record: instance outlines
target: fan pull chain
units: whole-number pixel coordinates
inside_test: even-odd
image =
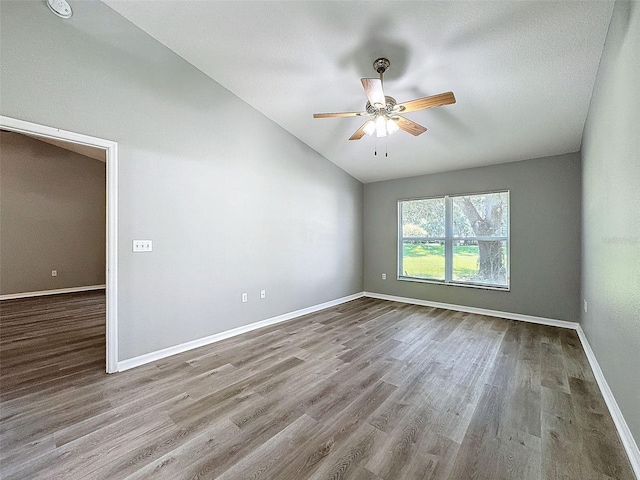
[[[378,156],[377,155],[377,137],[376,135],[374,142],[374,155]]]
[[[385,157],[388,157],[388,148],[387,148],[388,146],[387,137],[385,137]]]

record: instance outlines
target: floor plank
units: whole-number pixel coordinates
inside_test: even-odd
[[[189,479],[193,478],[301,480],[308,479],[392,480],[405,479],[634,479],[632,470],[575,331],[435,308],[363,298],[286,322],[254,331],[114,375],[105,375],[105,306],[102,292],[90,292],[0,302],[0,477],[8,479]]]

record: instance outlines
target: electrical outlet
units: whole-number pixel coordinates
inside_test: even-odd
[[[260,297],[261,299],[265,299],[266,297],[266,289],[265,291],[264,289],[260,291]]]
[[[386,277],[386,273],[382,273],[382,277],[381,275],[382,280],[386,280],[387,276]]]
[[[587,301],[585,298],[583,301],[583,307],[585,314],[588,310],[588,306]]]
[[[51,276],[53,277],[57,277],[57,270],[52,270],[51,272]]]
[[[248,294],[246,293],[242,293],[241,299],[243,303],[246,303],[248,300]]]

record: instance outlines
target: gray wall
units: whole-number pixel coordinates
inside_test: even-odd
[[[324,158],[100,2],[74,2],[74,16],[66,21],[52,15],[42,2],[1,1],[1,114],[119,142],[119,334],[120,360],[181,343],[362,291],[362,184]],[[153,253],[131,253],[132,239],[153,239]],[[259,289],[267,290],[267,299],[259,300]],[[249,293],[249,302],[242,304],[241,292]]]
[[[16,133],[0,132],[0,232],[0,294],[31,292],[81,286],[105,284],[105,163]],[[58,277],[52,277],[50,272],[57,269]]]
[[[416,177],[366,184],[364,188],[364,220],[365,290],[372,292],[570,321],[579,321],[580,241],[580,159],[578,153],[566,155]],[[511,255],[511,291],[507,292],[397,280],[397,203],[399,199],[480,192],[502,189],[510,189],[511,225],[510,249]],[[387,280],[380,279],[383,272],[387,274]]]
[[[640,3],[616,2],[594,90],[583,138],[582,151],[583,173],[583,237],[582,296],[587,300],[588,310],[582,313],[582,323],[585,333],[636,441],[640,443],[640,178]]]

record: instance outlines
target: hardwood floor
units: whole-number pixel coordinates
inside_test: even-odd
[[[1,405],[0,418],[1,478],[8,479],[321,479],[387,480],[406,479],[634,479],[631,468],[575,332],[567,330],[476,315],[365,298],[236,337],[114,375],[104,374],[104,294],[87,293],[2,302],[0,327]]]

